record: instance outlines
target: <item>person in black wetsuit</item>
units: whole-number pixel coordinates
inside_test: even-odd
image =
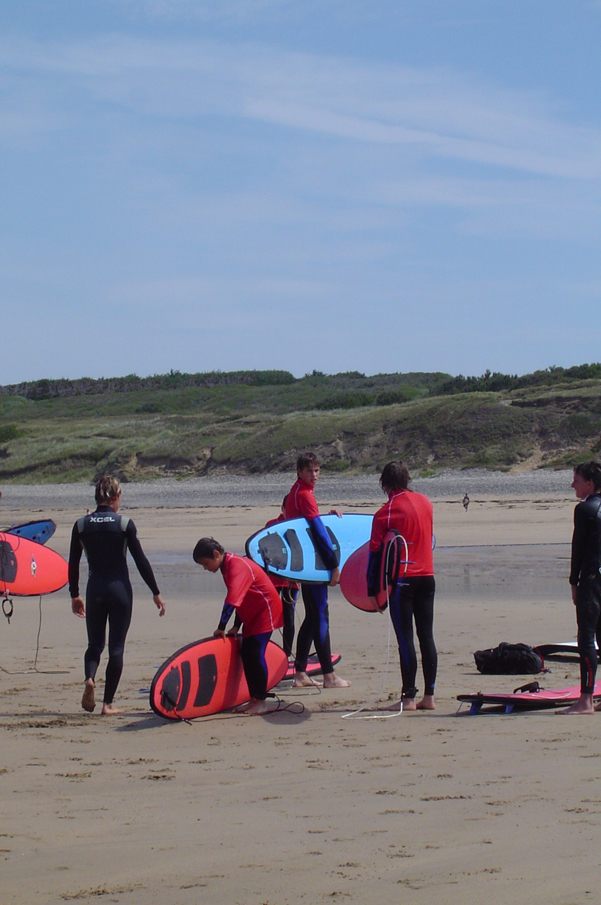
[[[595,641],[601,642],[601,464],[592,461],[575,466],[572,486],[580,503],[575,507],[569,582],[571,586],[572,600],[576,608],[578,631],[578,645],[580,660],[581,688],[580,698],[564,713],[591,713],[601,708],[601,704],[594,708],[593,699],[598,657]]]
[[[85,685],[81,707],[91,713],[95,708],[95,676],[104,647],[107,619],[109,626],[109,652],[103,701],[102,714],[113,714],[122,712],[112,704],[123,669],[123,652],[132,614],[133,596],[128,571],[126,555],[129,550],[143,579],[151,591],[160,616],[164,615],[165,607],[150,564],[142,549],[134,523],[131,519],[117,514],[121,499],[121,487],[116,478],[105,476],[98,481],[95,492],[97,510],[77,520],[72,531],[69,560],[69,587],[73,614],[86,619],[88,646],[84,657]],[[85,604],[79,593],[79,568],[82,550],[87,554],[89,573]]]

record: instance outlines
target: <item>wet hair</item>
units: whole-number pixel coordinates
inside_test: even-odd
[[[215,551],[217,551],[222,555],[225,551],[223,547],[216,539],[209,537],[202,537],[197,543],[193,551],[193,559],[197,564],[203,559],[212,559]]]
[[[389,462],[384,468],[380,477],[380,486],[385,493],[396,490],[402,490],[407,489],[411,479],[408,469],[402,460]]]
[[[589,461],[591,462],[581,463],[574,467],[574,474],[577,474],[586,481],[592,481],[596,491],[601,489],[601,464],[595,461]]]
[[[306,452],[299,455],[297,459],[297,473],[309,467],[320,467],[321,465],[320,461],[316,454],[312,452]]]
[[[98,480],[95,489],[95,500],[98,505],[108,505],[116,499],[120,495],[122,491],[120,482],[115,478],[111,476],[104,476]]]

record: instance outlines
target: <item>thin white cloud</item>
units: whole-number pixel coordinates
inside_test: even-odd
[[[425,157],[490,166],[565,178],[589,179],[601,176],[601,129],[568,124],[544,97],[526,92],[501,90],[448,71],[421,69],[281,51],[251,44],[229,45],[214,42],[131,40],[105,37],[100,40],[67,45],[6,42],[2,48],[3,66],[15,79],[19,72],[56,81],[47,103],[62,106],[61,96],[71,88],[79,97],[95,103],[120,107],[142,116],[193,119],[208,115],[261,122],[335,139],[417,149]],[[48,113],[39,127],[46,128]]]

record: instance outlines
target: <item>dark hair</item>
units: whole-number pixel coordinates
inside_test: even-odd
[[[406,490],[411,479],[407,466],[401,460],[389,462],[384,468],[380,477],[380,486],[385,493],[396,490]]]
[[[309,467],[320,467],[321,465],[320,461],[316,454],[312,452],[306,452],[299,455],[297,459],[297,471],[301,471]]]
[[[201,559],[211,559],[215,551],[217,551],[222,554],[225,552],[224,548],[218,541],[211,537],[202,537],[197,543],[193,551],[193,560],[197,563],[199,563]]]
[[[98,505],[108,505],[121,494],[121,485],[117,478],[110,476],[104,476],[98,480],[95,489],[95,500]]]
[[[592,481],[594,486],[595,490],[601,489],[601,465],[595,461],[589,461],[591,462],[581,463],[574,467],[574,474],[577,474],[586,481]]]

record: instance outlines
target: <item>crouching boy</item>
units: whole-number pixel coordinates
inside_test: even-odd
[[[282,602],[273,584],[262,568],[246,558],[228,552],[213,538],[204,537],[199,540],[193,551],[193,560],[207,571],[215,573],[221,570],[227,591],[220,622],[213,636],[225,638],[227,624],[235,611],[236,616],[234,626],[227,634],[236,636],[238,627],[242,625],[242,640],[240,651],[251,700],[240,709],[249,714],[260,714],[268,712],[270,708],[266,701],[268,673],[265,652],[273,630],[283,627]]]

